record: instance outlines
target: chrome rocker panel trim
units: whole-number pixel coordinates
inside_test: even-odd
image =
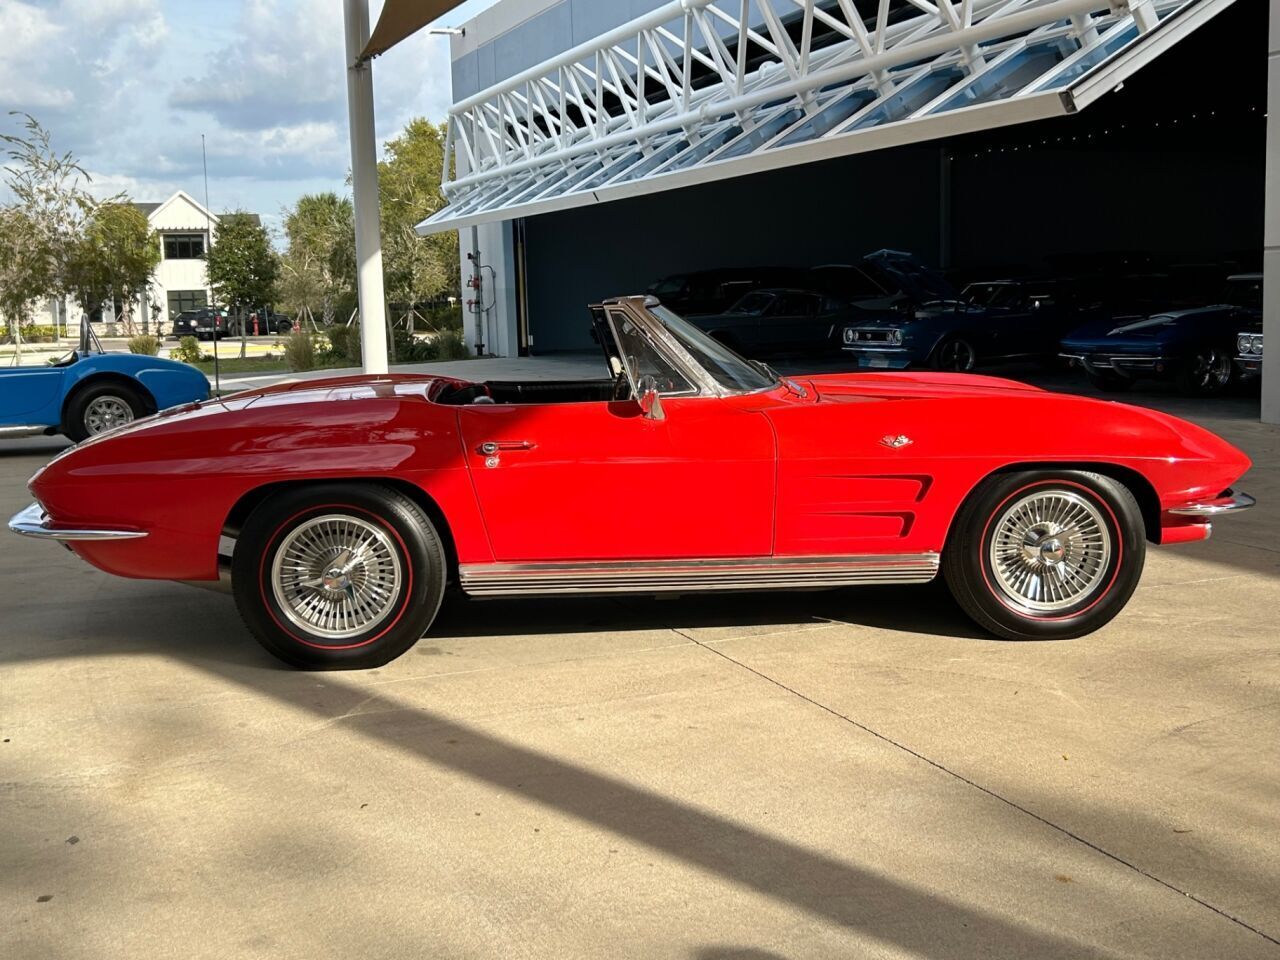
[[[39,504],[33,503],[11,518],[7,525],[13,533],[39,539],[62,541],[102,541],[139,539],[147,536],[147,531],[73,528],[55,528],[50,526],[47,517]]]
[[[757,590],[823,588],[868,584],[917,584],[932,581],[940,568],[938,553],[917,554],[732,558],[677,560],[464,564],[459,567],[460,585],[467,594],[479,597],[566,594],[639,593],[691,593],[712,590]]]
[[[1171,514],[1182,516],[1214,516],[1229,512],[1243,510],[1253,507],[1256,503],[1255,498],[1242,492],[1229,490],[1222,496],[1208,501],[1171,508],[1167,512]]]
[[[37,436],[50,433],[51,428],[47,425],[0,425],[0,439],[7,439]]]

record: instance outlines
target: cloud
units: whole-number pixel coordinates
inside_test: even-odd
[[[0,60],[0,109],[33,112],[49,127],[58,125],[65,145],[75,149],[93,141],[107,129],[112,117],[127,110],[130,102],[146,84],[146,65],[169,31],[158,0],[60,0],[39,4],[23,0],[4,0],[0,5],[0,34],[5,40],[5,55]]]
[[[210,58],[214,65],[200,77],[186,76],[170,90],[168,104],[175,110],[209,114],[224,130],[218,150],[240,172],[257,171],[266,176],[283,175],[291,163],[297,165],[299,175],[344,175],[349,164],[344,39],[341,4],[328,0],[245,0],[232,40]],[[379,137],[393,136],[412,116],[423,114],[441,119],[449,101],[447,84],[448,46],[438,38],[419,35],[375,63],[374,71]]]

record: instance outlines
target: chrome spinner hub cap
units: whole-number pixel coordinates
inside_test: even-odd
[[[404,576],[403,562],[386,530],[367,520],[347,514],[330,514],[311,518],[288,533],[276,548],[270,572],[273,595],[283,614],[306,633],[324,641],[343,642],[365,633],[386,619],[396,606]]]
[[[989,561],[996,589],[1015,607],[1031,615],[1061,612],[1084,601],[1101,587],[1111,558],[1111,534],[1098,507],[1088,499],[1073,491],[1059,489],[1034,492],[1011,502],[996,519],[989,549]]]
[[[107,395],[92,400],[85,412],[85,428],[90,435],[96,435],[131,422],[134,418],[132,409],[127,402],[118,397]]]

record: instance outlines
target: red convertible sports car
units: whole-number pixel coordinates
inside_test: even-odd
[[[591,308],[596,337],[605,347],[610,376],[587,382],[473,382],[428,374],[355,377],[292,384],[172,409],[95,437],[55,458],[29,483],[37,502],[9,522],[17,533],[61,541],[86,561],[118,576],[229,584],[247,626],[273,654],[301,668],[354,668],[382,664],[404,652],[430,628],[449,582],[477,597],[820,588],[872,583],[923,583],[942,573],[962,608],[987,631],[1011,639],[1067,638],[1095,630],[1119,613],[1140,580],[1146,545],[1205,539],[1214,516],[1253,504],[1230,487],[1251,465],[1246,455],[1202,428],[1151,410],[1052,393],[1001,379],[944,373],[862,373],[785,378],[741,357],[650,299],[624,297]]]

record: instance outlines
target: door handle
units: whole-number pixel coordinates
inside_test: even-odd
[[[522,450],[531,450],[536,446],[533,442],[525,440],[518,441],[486,441],[479,446],[478,452],[485,456],[493,456],[501,451]]]

